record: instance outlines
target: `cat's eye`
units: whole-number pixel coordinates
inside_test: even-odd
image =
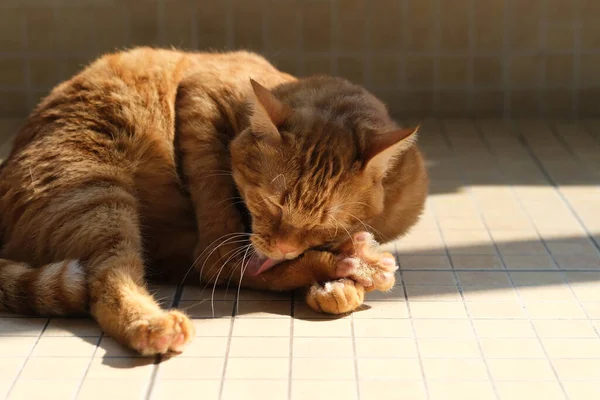
[[[273,215],[279,218],[281,217],[283,213],[283,209],[282,205],[275,201],[275,196],[273,196],[265,198],[264,202],[267,206]]]

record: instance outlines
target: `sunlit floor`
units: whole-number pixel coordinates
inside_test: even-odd
[[[392,293],[371,295],[364,310],[340,319],[329,319],[314,313],[294,296],[244,292],[236,300],[234,291],[217,291],[212,304],[209,292],[194,287],[175,294],[175,288],[159,288],[164,305],[185,308],[196,320],[198,337],[182,355],[165,360],[139,358],[115,344],[89,320],[28,318],[4,314],[0,319],[0,394],[13,399],[141,399],[312,399],[428,399],[600,399],[600,121],[567,122],[515,121],[426,121],[419,136],[431,170],[431,194],[424,217],[412,233],[393,245],[400,261],[399,284]],[[6,141],[14,123],[5,120],[1,125]],[[9,147],[2,145],[0,157],[5,157]]]

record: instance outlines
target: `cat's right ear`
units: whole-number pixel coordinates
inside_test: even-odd
[[[253,133],[260,136],[278,140],[281,138],[278,128],[292,115],[292,109],[286,104],[282,102],[267,89],[251,78],[250,81],[254,95],[251,104],[250,126]]]

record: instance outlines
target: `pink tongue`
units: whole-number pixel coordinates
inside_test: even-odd
[[[271,268],[279,262],[269,258],[253,258],[249,263],[246,268],[245,274],[253,276],[256,276]]]

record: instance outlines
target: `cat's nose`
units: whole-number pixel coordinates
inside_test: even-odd
[[[295,246],[289,244],[285,242],[277,241],[275,245],[275,246],[279,252],[281,252],[284,258],[293,258],[299,254],[299,249]]]

